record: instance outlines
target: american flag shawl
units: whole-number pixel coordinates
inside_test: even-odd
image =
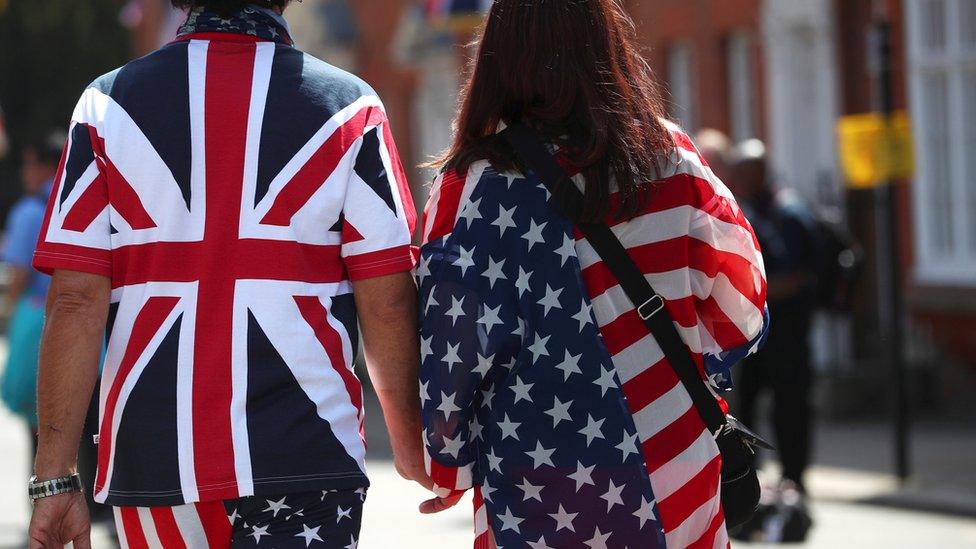
[[[34,262],[43,272],[61,268],[111,277],[112,293],[106,357],[100,392],[101,418],[95,500],[118,506],[166,506],[255,495],[365,487],[362,390],[351,365],[357,345],[357,320],[350,281],[412,270],[414,209],[383,106],[364,82],[292,47],[286,32],[271,19],[244,13],[225,27],[254,32],[228,32],[218,17],[197,13],[192,33],[93,82],[76,106]]]
[[[573,548],[727,547],[728,541],[719,495],[720,456],[715,443],[674,372],[619,285],[580,232],[549,204],[550,194],[534,174],[499,173],[480,161],[463,174],[447,173],[436,180],[425,214],[420,268],[422,312],[422,393],[428,467],[441,495],[474,488],[476,548],[502,547]],[[701,371],[715,386],[730,387],[729,366],[759,346],[767,323],[763,262],[752,229],[726,187],[713,174],[685,134],[671,126],[677,148],[638,217],[628,222],[607,220],[666,304]]]

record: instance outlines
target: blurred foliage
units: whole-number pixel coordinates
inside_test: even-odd
[[[0,0],[0,100],[12,145],[11,153],[0,164],[0,222],[4,221],[10,202],[20,193],[17,173],[20,149],[24,144],[55,129],[65,129],[76,101],[86,86],[98,76],[124,63],[130,55],[129,33],[119,23],[121,0]]]

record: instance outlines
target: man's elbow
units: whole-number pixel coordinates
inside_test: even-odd
[[[384,323],[402,323],[413,322],[417,321],[417,297],[415,293],[402,292],[383,295],[371,296],[359,311],[360,315],[367,316]]]
[[[103,328],[106,320],[110,298],[110,289],[108,279],[75,273],[67,274],[56,273],[49,292],[46,311],[49,321],[61,318],[70,318],[84,326],[90,326],[97,329]]]
[[[354,294],[356,298],[358,312],[361,317],[368,317],[385,323],[390,322],[394,323],[413,322],[417,320],[417,288],[410,275],[398,275],[380,279],[364,281],[354,284]]]

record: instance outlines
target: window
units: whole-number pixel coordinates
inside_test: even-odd
[[[922,283],[976,285],[976,156],[971,151],[976,150],[976,61],[976,0],[906,0],[906,18],[909,34],[912,111],[918,160],[918,169],[913,196],[916,220],[914,227],[918,261],[917,276]]]
[[[752,53],[753,49],[753,42],[752,35],[747,31],[739,31],[730,35],[727,42],[728,91],[731,137],[736,143],[756,136],[756,100],[755,96],[756,90],[754,68]]]
[[[693,68],[691,48],[685,44],[674,44],[667,50],[667,79],[671,96],[670,101],[671,106],[670,115],[674,120],[681,124],[686,131],[694,132],[697,128],[693,79]]]

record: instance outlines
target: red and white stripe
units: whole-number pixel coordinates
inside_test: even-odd
[[[663,174],[639,216],[629,221],[612,223],[614,232],[634,258],[654,288],[661,294],[688,348],[701,368],[703,353],[719,354],[747,343],[762,331],[765,296],[764,268],[755,235],[726,187],[714,176],[686,135],[672,128],[678,148],[669,173]],[[648,334],[634,307],[583,235],[577,233],[577,250],[593,309],[619,377],[636,425],[668,547],[726,547],[728,542],[720,500],[721,457],[712,435],[707,431],[690,398],[654,338]]]
[[[413,264],[410,239],[416,215],[382,104],[376,96],[364,96],[334,115],[281,171],[259,203],[244,199],[255,195],[261,128],[276,47],[272,42],[206,40],[188,37],[191,159],[191,206],[189,209],[168,167],[121,105],[97,88],[87,89],[73,114],[73,124],[87,127],[96,157],[60,208],[50,203],[34,265],[44,269],[69,268],[112,277],[112,300],[121,304],[108,345],[101,394],[101,437],[94,497],[104,502],[111,487],[116,458],[114,446],[126,401],[151,357],[178,317],[182,315],[177,376],[180,491],[185,501],[234,498],[254,494],[246,413],[247,391],[246,327],[248,311],[258,319],[323,418],[360,468],[365,472],[365,449],[362,431],[362,389],[352,369],[351,337],[331,311],[332,296],[351,293],[350,280],[402,271],[405,263]],[[379,128],[382,161],[394,180],[395,212],[372,193],[351,193],[347,183],[365,132]],[[344,205],[350,209],[345,222],[358,237],[341,239],[321,228],[331,226]],[[64,157],[55,180],[55,197],[65,180]],[[228,262],[216,270],[208,257],[227,256]],[[206,346],[193,344],[197,332],[208,339]],[[109,222],[120,231],[110,236]]]
[[[230,547],[232,535],[232,526],[222,501],[212,501],[172,507],[114,507],[117,532],[122,549],[193,549],[198,548],[225,549]]]
[[[670,171],[661,174],[639,216],[629,221],[607,220],[665,303],[704,378],[703,354],[719,355],[753,340],[762,330],[766,292],[765,271],[757,239],[728,188],[715,176],[686,134],[669,124],[678,149],[664,164]],[[716,445],[653,336],[648,334],[632,303],[587,240],[577,230],[576,249],[596,320],[614,363],[636,425],[668,547],[726,547],[729,543],[720,501],[721,456]],[[466,174],[446,173],[436,181],[423,216],[423,243],[449,236],[488,164],[475,162]],[[444,492],[468,489],[469,473],[444,468],[428,458],[428,469]]]

